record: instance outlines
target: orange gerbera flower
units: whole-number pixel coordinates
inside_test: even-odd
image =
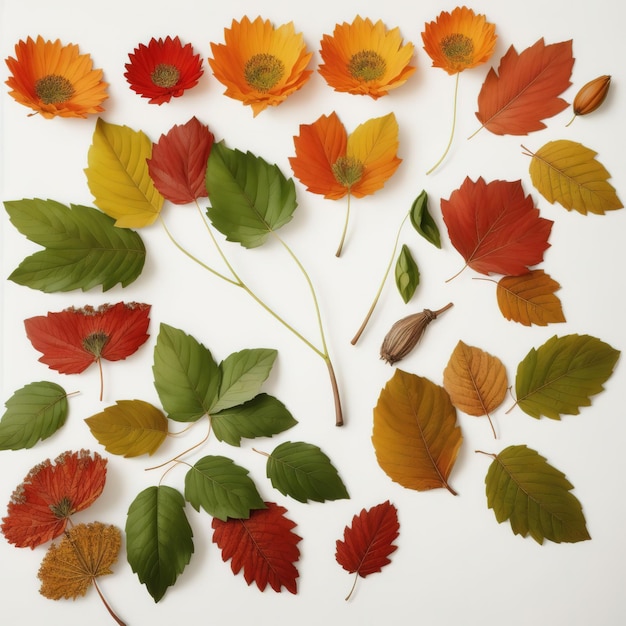
[[[332,36],[323,35],[320,53],[324,62],[317,70],[336,91],[360,95],[368,95],[375,99],[388,94],[389,90],[394,89],[402,85],[415,70],[414,66],[408,65],[414,53],[413,43],[404,44],[398,27],[388,31],[381,20],[373,24],[370,19],[357,16],[351,24],[345,23],[336,25]]]
[[[251,106],[255,116],[269,106],[279,105],[292,93],[300,89],[310,77],[312,70],[305,70],[313,54],[307,52],[301,33],[296,34],[292,21],[275,29],[270,22],[259,17],[252,22],[245,15],[240,22],[233,20],[230,29],[224,28],[225,44],[211,43],[213,57],[209,62],[216,78],[226,86],[225,95]]]
[[[101,104],[109,96],[106,92],[108,84],[102,81],[103,73],[101,69],[94,70],[90,55],[86,54],[80,55],[78,45],[69,44],[64,46],[60,41],[46,41],[39,35],[35,42],[29,36],[25,42],[21,40],[15,46],[16,58],[8,57],[5,61],[12,74],[5,83],[12,89],[9,93],[16,101],[32,109],[46,118],[61,117],[76,117],[85,118],[90,114],[98,113],[104,110]]]

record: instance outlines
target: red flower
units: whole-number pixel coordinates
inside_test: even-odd
[[[152,38],[148,45],[140,44],[129,56],[130,63],[125,64],[126,71],[124,75],[133,90],[143,97],[150,98],[149,103],[158,104],[169,102],[171,98],[181,96],[185,90],[194,87],[203,73],[201,59],[199,54],[194,54],[191,44],[182,45],[178,37],[172,38],[168,36],[165,40]]]
[[[71,515],[88,507],[101,495],[105,484],[107,460],[94,453],[93,459],[87,449],[79,452],[66,451],[54,460],[54,464],[48,459],[32,468],[24,480],[13,492],[8,508],[8,515],[2,519],[1,529],[8,542],[19,547],[36,547],[62,534]]]

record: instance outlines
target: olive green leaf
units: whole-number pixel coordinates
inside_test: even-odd
[[[397,288],[404,302],[407,303],[412,298],[419,283],[420,275],[418,267],[412,256],[408,247],[404,243],[396,263],[395,270],[395,279]]]
[[[428,210],[428,196],[424,189],[417,197],[413,203],[410,210],[410,217],[411,223],[417,232],[428,241],[438,248],[441,248],[440,232],[434,220]]]

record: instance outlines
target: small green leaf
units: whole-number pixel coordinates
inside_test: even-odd
[[[117,228],[112,219],[97,209],[79,205],[66,206],[52,200],[44,200],[35,198],[3,203],[13,225],[30,240],[46,248],[25,258],[9,277],[13,282],[48,293],[69,291],[79,289],[85,291],[100,285],[104,292],[119,284],[124,287],[133,282],[142,272],[146,254],[142,239],[136,232],[123,228]]]
[[[249,518],[251,510],[267,508],[266,507],[246,469],[235,464],[232,460],[222,456],[205,456],[196,463],[187,473],[185,479],[185,497],[198,512],[201,506],[207,513],[225,522],[227,518],[240,519],[245,519]]]
[[[211,411],[216,412],[239,405],[252,399],[259,393],[261,386],[269,375],[277,355],[277,351],[272,349],[247,349],[229,355],[220,365],[221,374],[221,381],[218,399]]]
[[[55,383],[42,381],[28,384],[15,392],[5,404],[6,410],[0,422],[0,450],[14,450],[31,448],[39,441],[48,438],[64,425],[68,414],[68,408],[67,395],[64,389]]]
[[[427,193],[423,190],[417,197],[411,207],[410,214],[410,220],[415,230],[428,241],[438,248],[441,248],[440,232],[434,220],[428,210],[428,198]]]
[[[317,446],[302,442],[285,442],[277,447],[268,458],[266,472],[273,486],[283,494],[290,496],[302,503],[311,500],[319,502],[350,498],[346,488],[330,460]]]
[[[282,402],[272,396],[261,393],[251,400],[241,405],[220,411],[211,415],[212,430],[218,439],[234,446],[239,446],[242,438],[268,437],[282,432],[294,426],[297,422]]]
[[[139,493],[130,505],[125,526],[127,559],[132,569],[147,588],[154,601],[158,602],[164,595],[168,587],[174,584],[189,562],[194,551],[192,531],[184,511],[185,501],[179,491],[167,486],[152,486]]]
[[[412,298],[419,283],[420,277],[418,266],[414,260],[408,247],[404,243],[396,263],[395,270],[395,279],[398,290],[404,302],[407,303]]]

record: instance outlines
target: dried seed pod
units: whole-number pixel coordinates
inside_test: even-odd
[[[585,84],[577,93],[574,100],[573,105],[574,116],[568,124],[568,127],[576,116],[589,114],[597,109],[604,101],[608,93],[611,79],[611,75],[602,75]]]

